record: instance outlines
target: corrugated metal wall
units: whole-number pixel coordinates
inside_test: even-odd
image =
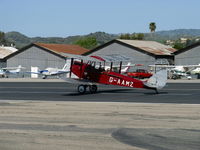
[[[134,64],[142,64],[146,65],[143,67],[149,66],[147,65],[151,65],[155,63],[155,58],[151,56],[141,52],[139,52],[136,50],[134,50],[125,46],[121,45],[117,43],[114,43],[110,45],[103,48],[102,49],[95,52],[89,55],[108,55],[117,54],[124,55],[128,57],[131,57],[132,58],[131,62]]]
[[[200,46],[198,46],[196,47],[191,49],[176,55],[175,56],[175,65],[195,65],[200,64]]]
[[[65,59],[57,56],[46,51],[41,49],[34,46],[33,46],[18,54],[13,57],[9,58],[7,61],[7,67],[13,67],[21,65],[22,66],[26,68],[25,72],[26,71],[31,71],[31,66],[36,67],[37,67],[42,70],[48,67],[59,68],[63,68],[63,67],[65,63]]]
[[[2,60],[0,60],[0,68],[5,68],[6,66],[6,61]]]

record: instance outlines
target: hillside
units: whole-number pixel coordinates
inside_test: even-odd
[[[176,30],[160,31],[153,33],[153,38],[152,35],[148,33],[149,34],[145,34],[145,39],[148,40],[159,40],[157,41],[162,40],[176,40],[183,37],[190,38],[200,37],[200,29],[176,29]]]
[[[103,32],[98,32],[87,34],[89,35],[85,35],[79,36],[81,35],[74,36],[70,36],[65,38],[59,37],[35,37],[31,38],[18,32],[9,32],[5,34],[6,40],[8,40],[10,42],[15,43],[16,47],[20,48],[34,42],[54,43],[63,44],[73,44],[73,43],[81,38],[86,37],[91,37],[91,36],[96,38],[98,45],[104,44],[105,43],[111,40],[115,39],[119,37],[119,34],[110,34]],[[189,37],[187,38],[194,37],[200,37],[200,29],[178,29],[176,30],[162,31],[158,31],[152,34],[150,33],[145,33],[145,40],[153,40],[157,41],[172,40],[176,40],[182,37]]]
[[[96,38],[98,45],[104,44],[105,43],[109,41],[118,37],[117,35],[105,33],[106,32],[99,32],[91,33],[87,35],[79,36],[70,36],[65,38],[59,37],[45,37],[47,38],[41,37],[35,37],[31,38],[24,35],[18,32],[9,32],[5,34],[6,40],[8,40],[10,42],[15,43],[16,47],[21,48],[31,43],[39,42],[48,43],[65,44],[72,44],[76,41],[84,37],[91,37],[91,36]]]

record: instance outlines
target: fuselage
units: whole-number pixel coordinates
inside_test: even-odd
[[[79,61],[75,61],[72,66],[71,71],[77,76],[81,79],[85,79],[90,81],[93,82],[104,84],[108,84],[121,86],[137,88],[144,88],[145,86],[143,83],[143,81],[132,78],[121,74],[116,72],[110,71],[104,71],[106,70],[100,67],[99,68],[95,68],[95,66],[90,65],[90,64],[78,62]]]

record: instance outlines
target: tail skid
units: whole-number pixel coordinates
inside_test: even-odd
[[[163,69],[161,70],[156,73],[145,82],[144,81],[144,86],[145,84],[146,88],[153,89],[156,91],[157,94],[159,92],[156,90],[159,90],[163,88],[166,84],[167,80],[167,70],[165,69]]]

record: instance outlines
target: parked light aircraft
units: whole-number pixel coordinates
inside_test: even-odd
[[[0,76],[3,77],[8,77],[9,73],[10,74],[18,75],[22,70],[22,69],[26,69],[20,65],[17,67],[11,67],[1,68],[0,71]]]
[[[150,65],[151,67],[154,66],[152,67],[164,68],[168,68],[169,72],[170,70],[171,75],[170,75],[172,79],[179,79],[183,77],[187,77],[185,78],[190,79],[192,78],[190,74],[191,74],[194,69],[199,70],[200,66],[200,65],[181,65],[183,66],[179,65],[177,66],[175,65],[176,66],[170,65]]]
[[[188,65],[188,67],[186,66],[184,66],[185,71],[184,69],[185,72],[190,72],[192,74],[199,74],[200,72],[200,64],[196,65]]]
[[[42,78],[45,79],[49,76],[57,76],[63,74],[69,73],[70,72],[66,70],[67,65],[66,63],[62,69],[55,68],[51,68],[49,67],[43,70],[41,70],[37,72],[28,72],[30,73],[42,75]]]
[[[196,68],[191,71],[191,74],[200,74],[200,67]]]
[[[156,91],[156,93],[165,86],[167,79],[167,73],[166,69],[162,69],[154,74],[154,75],[147,80],[143,81],[129,77],[121,73],[122,61],[120,61],[119,69],[118,72],[114,72],[112,68],[112,65],[114,60],[110,62],[110,68],[109,70],[105,70],[104,66],[100,65],[102,64],[106,64],[104,62],[87,56],[78,56],[73,55],[72,57],[71,55],[71,65],[69,73],[69,77],[71,77],[72,73],[76,75],[78,79],[73,78],[65,78],[67,77],[61,78],[70,83],[77,84],[78,84],[78,91],[81,95],[85,93],[87,88],[89,88],[90,93],[95,93],[97,90],[97,85],[100,84],[114,85],[128,87],[135,88],[139,88],[152,89]],[[96,63],[100,63],[101,64],[97,67]]]

